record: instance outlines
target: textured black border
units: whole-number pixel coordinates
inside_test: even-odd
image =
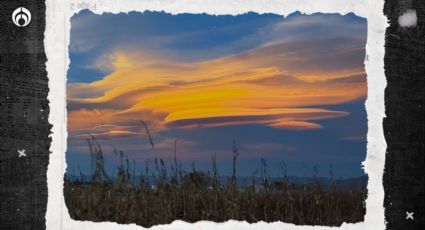
[[[48,92],[48,80],[45,66],[46,58],[43,41],[45,28],[45,0],[7,1],[1,0],[0,5],[0,200],[0,229],[22,230],[29,229],[33,230],[45,229],[45,216],[47,204],[47,183],[46,178],[47,166],[49,161],[50,133],[51,126],[48,122],[49,107],[47,98]],[[30,11],[32,18],[30,24],[25,27],[17,27],[12,20],[12,12],[21,5]],[[26,157],[19,157],[18,150],[25,150]]]
[[[384,133],[387,145],[384,179],[385,200],[384,198],[385,215],[388,230],[399,229],[424,229],[424,163],[425,125],[424,121],[425,93],[425,32],[424,23],[425,17],[424,8],[425,0],[386,0],[384,10],[390,24],[386,31],[386,41],[385,45],[386,51],[384,60],[387,85],[385,92],[386,117],[384,121]],[[403,28],[398,25],[398,18],[409,9],[416,10],[418,22],[416,27]],[[413,213],[413,220],[408,217],[406,212]]]
[[[48,81],[45,67],[46,57],[43,44],[45,25],[45,0],[27,1],[0,1],[0,200],[0,229],[45,229],[45,215],[47,203],[47,183],[46,179],[50,142],[50,130],[51,126],[48,122],[49,107],[47,98],[48,90]],[[386,31],[385,71],[387,79],[387,87],[385,93],[386,117],[384,121],[384,132],[387,143],[386,166],[384,176],[385,199],[384,203],[387,229],[422,229],[424,225],[424,162],[425,124],[424,120],[425,76],[425,32],[424,27],[425,11],[424,0],[386,0],[384,12],[390,24]],[[14,25],[11,19],[11,14],[19,5],[28,8],[32,15],[32,21],[27,27],[21,28]],[[418,17],[418,26],[413,28],[401,28],[398,24],[398,18],[406,9],[415,9]],[[18,150],[26,149],[26,157],[18,158]],[[406,219],[406,212],[414,212],[414,220]]]

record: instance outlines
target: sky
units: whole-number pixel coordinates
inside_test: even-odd
[[[147,159],[162,158],[168,161],[174,156],[174,147],[176,142],[177,156],[187,170],[194,165],[198,169],[206,171],[211,170],[211,155],[216,155],[220,175],[231,175],[233,139],[240,153],[237,164],[237,175],[248,176],[261,167],[260,159],[264,158],[268,164],[271,176],[281,176],[279,165],[286,164],[290,175],[311,176],[316,164],[320,175],[328,177],[331,164],[335,175],[343,177],[353,177],[363,175],[361,163],[366,155],[367,116],[364,105],[367,94],[366,76],[364,67],[367,20],[354,15],[324,14],[305,15],[297,12],[286,17],[270,14],[249,13],[237,16],[214,16],[203,14],[184,14],[174,15],[158,12],[96,15],[88,11],[83,11],[71,18],[70,64],[67,79],[68,141],[67,157],[68,171],[72,171],[79,166],[85,174],[90,172],[90,155],[86,139],[92,134],[98,139],[104,152],[107,171],[113,174],[117,169],[117,158],[113,153],[113,149],[122,150],[129,159],[136,161],[136,171],[141,171]],[[148,125],[155,148],[151,148],[142,120]]]

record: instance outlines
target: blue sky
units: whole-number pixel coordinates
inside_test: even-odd
[[[221,175],[230,175],[232,139],[236,140],[241,153],[238,164],[238,175],[251,175],[254,170],[260,168],[260,158],[265,158],[269,163],[271,175],[279,176],[278,163],[285,162],[291,175],[307,176],[312,174],[313,165],[318,165],[320,174],[328,176],[328,166],[332,164],[336,175],[346,177],[362,175],[361,162],[365,159],[367,122],[364,104],[366,96],[366,82],[363,63],[365,54],[366,30],[366,20],[353,15],[325,14],[306,15],[295,13],[286,17],[269,14],[260,15],[252,13],[236,16],[219,16],[183,14],[177,15],[155,12],[95,15],[85,10],[71,18],[70,67],[68,73],[68,122],[69,132],[67,161],[69,170],[78,166],[89,173],[89,156],[85,138],[87,133],[97,135],[105,151],[108,172],[116,170],[116,158],[112,153],[112,148],[121,149],[142,168],[144,160],[159,157],[167,159],[173,155],[171,146],[177,138],[179,158],[188,169],[193,161],[198,169],[211,170],[209,159],[216,152]],[[135,122],[138,118],[145,120],[151,128],[153,138],[159,147],[154,150],[150,149],[145,134]],[[186,91],[200,98],[206,96],[195,87],[205,87],[205,92],[209,92],[205,102],[188,98]],[[228,89],[233,87],[235,94],[229,95]],[[213,106],[211,114],[206,114],[210,107],[205,104]],[[170,100],[176,100],[177,105],[171,104]],[[216,92],[217,87],[223,91]]]

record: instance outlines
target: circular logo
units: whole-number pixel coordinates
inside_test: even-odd
[[[12,19],[15,25],[19,26],[20,27],[24,27],[28,25],[30,23],[31,19],[31,14],[29,10],[23,7],[17,7],[19,8],[15,9],[12,15]]]

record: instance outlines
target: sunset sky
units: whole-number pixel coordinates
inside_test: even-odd
[[[174,140],[177,140],[177,156],[188,170],[194,161],[197,169],[211,170],[210,156],[217,154],[218,167],[222,175],[230,175],[232,140],[235,139],[241,155],[238,164],[238,175],[247,176],[260,167],[260,157],[269,162],[271,176],[279,176],[278,164],[285,161],[290,175],[311,176],[313,165],[317,164],[321,175],[328,176],[328,167],[332,163],[336,175],[346,177],[362,175],[361,162],[365,158],[367,122],[364,104],[367,94],[366,78],[363,63],[365,57],[366,29],[366,20],[353,15],[325,14],[306,15],[295,13],[287,17],[269,14],[261,15],[251,13],[238,16],[217,16],[184,14],[176,15],[150,12],[140,13],[96,15],[84,10],[71,18],[70,64],[68,74],[67,96],[68,106],[68,146],[67,155],[68,171],[78,166],[86,173],[90,172],[89,161],[90,157],[86,140],[88,133],[97,137],[106,155],[106,167],[109,172],[115,172],[117,159],[113,154],[113,148],[122,150],[131,160],[135,159],[139,172],[143,168],[145,159],[161,157],[167,160],[174,155]],[[145,121],[151,132],[156,149],[152,149],[140,120]]]

